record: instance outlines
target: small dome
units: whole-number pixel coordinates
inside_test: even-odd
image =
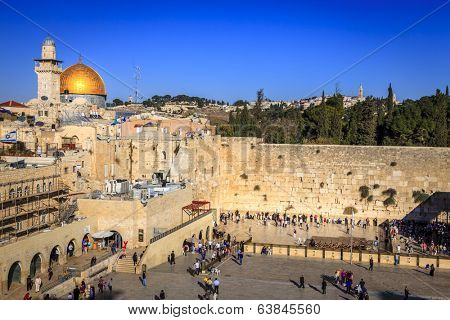
[[[53,39],[48,36],[47,36],[43,42],[43,45],[46,46],[55,46],[55,43]]]

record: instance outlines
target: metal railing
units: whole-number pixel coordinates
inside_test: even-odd
[[[208,212],[201,214],[190,220],[183,223],[156,236],[151,239],[150,238],[149,244],[151,244],[163,238],[188,225],[212,213],[212,210],[209,210]]]

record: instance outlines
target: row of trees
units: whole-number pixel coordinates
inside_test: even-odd
[[[442,147],[448,147],[450,142],[449,136],[450,100],[447,87],[444,94],[438,89],[435,95],[423,97],[417,100],[408,99],[397,105],[394,100],[392,87],[390,84],[387,98],[380,98],[368,97],[365,101],[359,102],[352,107],[344,108],[343,95],[337,94],[327,99],[323,94],[321,104],[304,110],[296,109],[284,109],[274,106],[265,111],[261,109],[261,103],[264,97],[263,90],[257,92],[256,106],[250,111],[247,106],[229,115],[229,123],[218,125],[218,133],[224,136],[253,136],[263,138],[266,143],[307,143],[330,144],[369,145],[431,146]]]

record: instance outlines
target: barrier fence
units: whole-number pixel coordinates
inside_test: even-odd
[[[318,248],[302,246],[260,243],[246,243],[244,246],[244,252],[248,253],[259,254],[261,253],[263,247],[270,248],[272,255],[281,256],[287,256],[320,259],[337,260],[349,262],[351,253],[350,250],[341,249],[335,250],[331,250],[323,248]],[[398,254],[398,265],[402,266],[421,267],[428,265],[434,264],[435,267],[443,269],[450,269],[450,259],[442,256],[437,256],[414,254]],[[352,257],[352,262],[369,263],[371,257],[374,263],[392,265],[394,265],[396,254],[392,254],[383,252],[355,250],[353,250]]]

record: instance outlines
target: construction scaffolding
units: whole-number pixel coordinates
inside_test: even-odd
[[[10,182],[0,182],[0,244],[6,243],[45,229],[61,221],[67,214],[63,212],[71,209],[67,203],[68,187],[61,183],[59,174],[55,174],[50,176],[45,176],[41,178],[33,178]]]

